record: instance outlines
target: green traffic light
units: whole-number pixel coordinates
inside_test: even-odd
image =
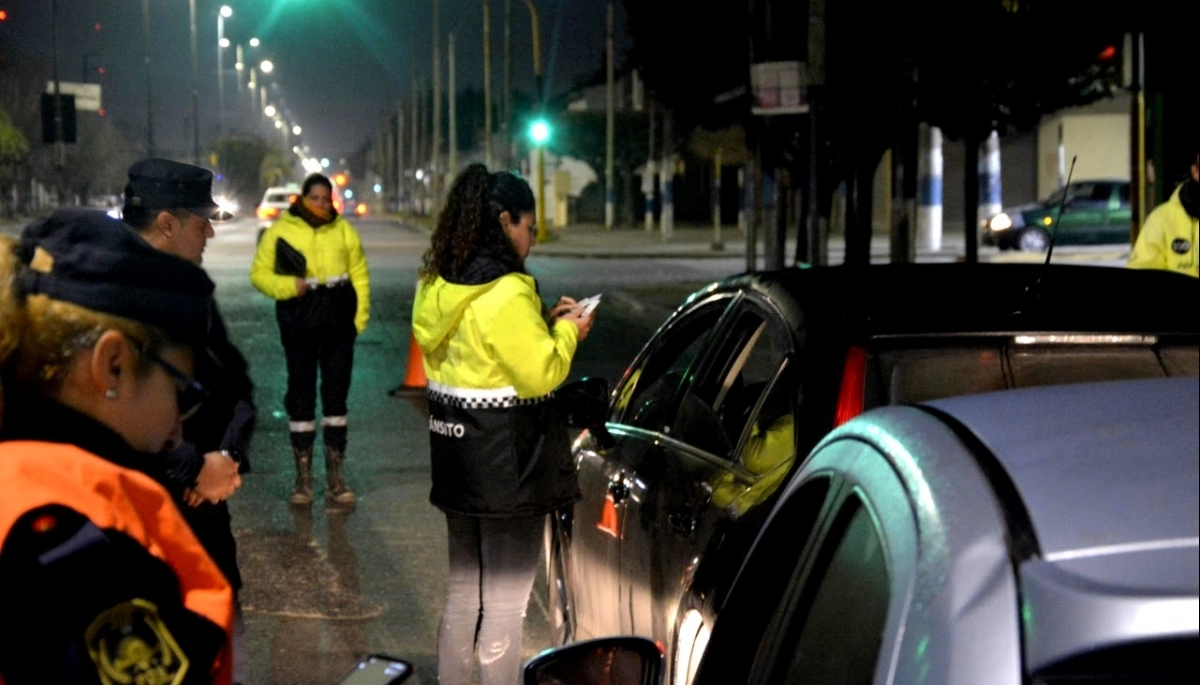
[[[534,143],[539,144],[545,143],[548,139],[550,135],[550,129],[548,124],[543,120],[538,119],[532,123],[529,130],[530,136]]]

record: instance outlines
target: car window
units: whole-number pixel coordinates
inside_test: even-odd
[[[614,420],[650,430],[671,432],[667,422],[673,415],[676,401],[683,386],[691,382],[689,371],[706,346],[729,302],[729,298],[721,298],[703,304],[670,324],[670,328],[660,331],[649,344],[640,361],[626,373],[617,390],[617,401],[614,407]]]
[[[877,355],[878,375],[877,383],[882,386],[882,393],[867,393],[874,399],[868,405],[912,403],[956,395],[977,393],[1005,389],[1007,385],[1004,372],[1003,350],[998,344],[955,347],[881,350]]]
[[[705,376],[690,387],[684,398],[672,435],[680,440],[718,456],[728,456],[743,434],[755,408],[778,373],[785,359],[787,333],[757,310],[748,310],[740,313],[707,364]]]
[[[269,202],[290,203],[291,199],[291,195],[287,194],[272,194],[268,196],[267,201]]]
[[[819,683],[870,684],[873,680],[887,618],[890,594],[890,579],[881,535],[870,513],[856,495],[846,500],[807,577],[798,580],[798,601],[786,601],[781,604],[781,626],[785,632],[776,650],[776,667],[768,683]]]
[[[915,403],[952,396],[1012,388],[1080,382],[1200,375],[1200,347],[1194,344],[1169,344],[1157,349],[1153,345],[1020,344],[1009,341],[989,342],[958,341],[937,346],[917,345],[909,346],[892,342],[874,346],[871,353],[864,406],[868,408],[885,404]]]
[[[796,411],[800,394],[796,385],[792,366],[784,359],[783,366],[769,384],[766,392],[749,411],[750,417],[744,427],[734,462],[756,477],[749,487],[741,490],[726,506],[739,516],[769,500],[786,479],[796,461]],[[717,484],[712,494],[713,501],[720,504],[721,484]],[[723,478],[730,478],[733,474],[723,474]]]
[[[830,477],[821,473],[803,484],[780,504],[771,523],[763,529],[727,596],[714,598],[720,609],[706,652],[720,657],[703,659],[694,682],[706,685],[745,682],[760,645],[770,642],[769,622],[795,571],[801,564],[806,552],[815,543],[813,534],[834,488]]]
[[[1074,208],[1087,208],[1099,206],[1106,206],[1111,192],[1111,186],[1103,183],[1085,183],[1071,184],[1067,197],[1067,206]]]
[[[1131,200],[1130,188],[1130,184],[1126,183],[1117,185],[1118,199],[1120,206],[1124,207],[1129,205]]]
[[[1027,346],[1018,346],[1010,352],[1010,362],[1013,378],[1013,387],[1019,388],[1068,383],[1162,377],[1167,373],[1151,347],[1073,348],[1069,346]]]

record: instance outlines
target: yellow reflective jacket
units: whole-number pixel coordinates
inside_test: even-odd
[[[1199,276],[1197,254],[1198,220],[1187,213],[1180,198],[1181,186],[1174,192],[1169,200],[1153,210],[1146,220],[1130,255],[1127,266],[1131,268],[1170,270],[1194,277]]]
[[[456,388],[483,389],[511,388],[515,397],[523,399],[544,397],[567,378],[577,343],[578,330],[574,324],[560,320],[550,329],[543,318],[541,301],[533,278],[525,274],[509,273],[493,281],[478,285],[452,284],[438,276],[432,283],[420,283],[415,297],[413,313],[413,334],[422,351],[427,378],[431,381]]]
[[[347,276],[356,292],[357,308],[354,321],[357,332],[361,335],[365,330],[369,317],[369,276],[367,263],[359,235],[350,223],[340,216],[330,223],[314,229],[303,220],[289,211],[267,229],[260,240],[250,271],[250,282],[262,293],[276,300],[286,300],[299,296],[294,276],[276,274],[275,269],[277,241],[281,238],[306,258],[306,278],[322,284]]]
[[[578,340],[578,328],[566,320],[547,326],[534,279],[524,273],[510,272],[478,284],[453,284],[441,278],[419,284],[413,310],[413,335],[422,352],[428,384],[429,425],[432,487],[429,500],[443,511],[472,516],[492,517],[536,515],[577,501],[579,493],[567,426],[551,392],[567,378]]]

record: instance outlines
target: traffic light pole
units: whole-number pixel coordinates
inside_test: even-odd
[[[537,185],[536,196],[537,204],[536,208],[537,240],[541,244],[547,241],[548,237],[545,221],[545,200],[544,141],[536,141],[535,146],[535,162],[536,174],[535,181]],[[536,97],[538,105],[538,113],[539,119],[544,112],[544,92],[540,53],[540,31],[537,11],[531,0],[523,0],[531,15],[532,31],[533,60],[536,88]]]

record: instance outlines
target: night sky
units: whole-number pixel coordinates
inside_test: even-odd
[[[433,0],[195,0],[201,147],[205,150],[218,133],[217,19],[220,6],[227,3],[235,13],[223,23],[232,46],[224,50],[225,129],[250,126],[250,97],[247,90],[238,95],[235,46],[243,43],[247,64],[267,58],[275,63],[270,100],[282,100],[314,156],[335,159],[353,152],[377,131],[385,116],[411,97],[414,72],[428,81],[432,73]],[[58,8],[58,71],[60,80],[101,83],[105,116],[135,141],[146,141],[147,101],[142,0],[56,0]],[[161,155],[187,157],[192,149],[191,43],[188,0],[150,0],[152,53],[151,84],[155,143]],[[542,69],[551,97],[568,89],[580,78],[603,68],[606,0],[535,0],[541,27]],[[458,89],[483,86],[482,0],[440,0],[442,79],[447,79],[447,33],[455,33]],[[52,56],[52,0],[0,0],[10,18],[0,25],[0,51],[50,60]],[[530,17],[523,0],[512,0],[512,49],[514,89],[533,95],[534,81]],[[503,62],[504,0],[490,0],[493,101],[499,103]],[[627,52],[621,3],[616,1],[619,56]],[[247,46],[252,36],[263,43],[257,50]]]

